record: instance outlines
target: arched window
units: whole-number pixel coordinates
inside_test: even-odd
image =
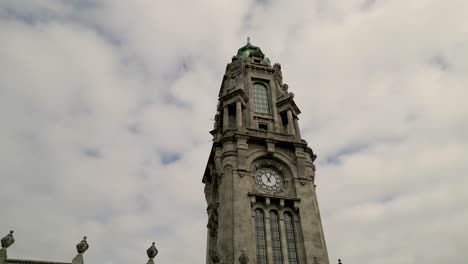
[[[289,213],[285,213],[284,216],[284,220],[287,245],[289,264],[299,264],[297,253],[296,239],[294,227],[294,223],[292,215]]]
[[[270,112],[269,103],[268,90],[266,86],[262,84],[256,82],[253,86],[254,104],[254,111],[260,113],[269,114]]]
[[[255,220],[256,242],[257,264],[267,264],[266,243],[265,227],[264,220],[264,216],[263,212],[259,209],[255,209]]]
[[[279,225],[278,216],[276,212],[271,210],[270,215],[270,224],[271,236],[272,254],[273,264],[283,264],[281,243]]]

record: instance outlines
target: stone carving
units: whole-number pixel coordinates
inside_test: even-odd
[[[207,226],[209,229],[210,236],[214,237],[217,235],[218,219],[218,213],[216,208],[214,208],[211,210],[211,214],[210,214]]]
[[[8,234],[4,237],[1,240],[1,247],[6,249],[7,248],[12,245],[15,241],[14,237],[13,236],[13,230],[11,230],[9,234]]]
[[[275,63],[273,66],[274,72],[274,78],[281,86],[282,84],[282,80],[281,65],[279,63]]]
[[[293,94],[295,93],[290,92],[289,95],[291,99],[293,99],[295,95]]]
[[[213,263],[216,264],[220,262],[221,261],[221,257],[220,253],[216,250],[215,250],[211,252],[211,256],[210,256]]]
[[[238,259],[241,264],[248,264],[249,262],[249,257],[246,255],[244,250],[242,250],[242,254],[240,255],[239,259]]]
[[[319,264],[318,259],[317,261],[317,257],[314,257],[314,259],[313,264]]]
[[[299,178],[298,179],[300,184],[303,186],[306,184],[306,179],[302,177],[301,177]]]
[[[285,82],[282,86],[283,91],[287,92],[289,87]]]
[[[85,235],[83,239],[80,243],[79,242],[76,246],[78,254],[83,254],[89,247],[89,246],[86,240],[87,238]]]
[[[218,173],[217,182],[218,186],[221,186],[223,177],[224,177],[224,173],[220,173],[219,175]]]
[[[338,259],[338,264],[342,264],[341,259]]]
[[[147,249],[147,253],[149,260],[152,260],[157,256],[158,252],[157,248],[155,246],[155,242],[152,242],[152,245]]]

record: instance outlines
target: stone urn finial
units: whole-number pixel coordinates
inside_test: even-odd
[[[87,238],[88,237],[84,236],[82,241],[76,245],[77,251],[79,255],[80,253],[80,255],[84,253],[89,247],[89,246],[86,240]]]
[[[341,259],[338,259],[338,264],[342,264]]]
[[[242,254],[240,255],[239,259],[238,259],[241,264],[248,264],[249,262],[249,257],[245,254],[245,250],[242,250]]]
[[[151,246],[147,249],[147,253],[149,260],[152,260],[157,256],[158,252],[157,248],[155,246],[155,242],[152,242],[152,246]]]
[[[8,234],[4,237],[1,240],[1,247],[6,249],[7,248],[12,245],[15,241],[14,237],[13,236],[13,230],[11,230],[9,234]]]
[[[317,257],[314,257],[314,259],[313,264],[318,264],[318,262]]]

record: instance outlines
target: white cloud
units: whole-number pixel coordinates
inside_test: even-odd
[[[347,263],[460,263],[468,257],[466,253],[468,224],[466,184],[468,137],[467,77],[468,63],[466,3],[462,1],[308,1],[302,2],[254,1],[172,1],[142,1],[129,2],[105,1],[5,1],[0,4],[0,117],[2,121],[0,143],[0,198],[3,202],[0,228],[5,234],[13,227],[17,242],[9,250],[9,256],[64,261],[74,257],[74,245],[86,234],[92,247],[85,255],[87,262],[126,263],[147,260],[144,251],[154,239],[160,252],[157,262],[166,263],[205,262],[206,213],[201,179],[210,148],[210,134],[218,91],[225,65],[249,35],[255,45],[259,45],[271,60],[282,63],[283,75],[303,113],[300,118],[303,135],[317,154],[317,184],[328,249],[333,263],[340,257]],[[169,154],[180,158],[163,165],[162,157]]]

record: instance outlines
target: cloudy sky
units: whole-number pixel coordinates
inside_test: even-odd
[[[160,252],[157,258],[158,263],[204,263],[206,240],[206,207],[201,180],[211,145],[209,132],[212,128],[219,88],[226,64],[249,35],[271,60],[282,64],[283,76],[301,110],[300,121],[303,136],[318,155],[316,184],[331,263],[342,257],[344,263],[403,264],[465,263],[468,258],[468,115],[468,2],[463,0],[353,0],[275,1],[271,0],[241,1],[181,1],[2,0],[0,6],[0,236],[14,228],[16,242],[9,250],[9,257],[69,261],[76,255],[75,246],[85,234],[91,246],[84,258],[87,263],[121,264],[147,262],[145,251],[154,240]]]

